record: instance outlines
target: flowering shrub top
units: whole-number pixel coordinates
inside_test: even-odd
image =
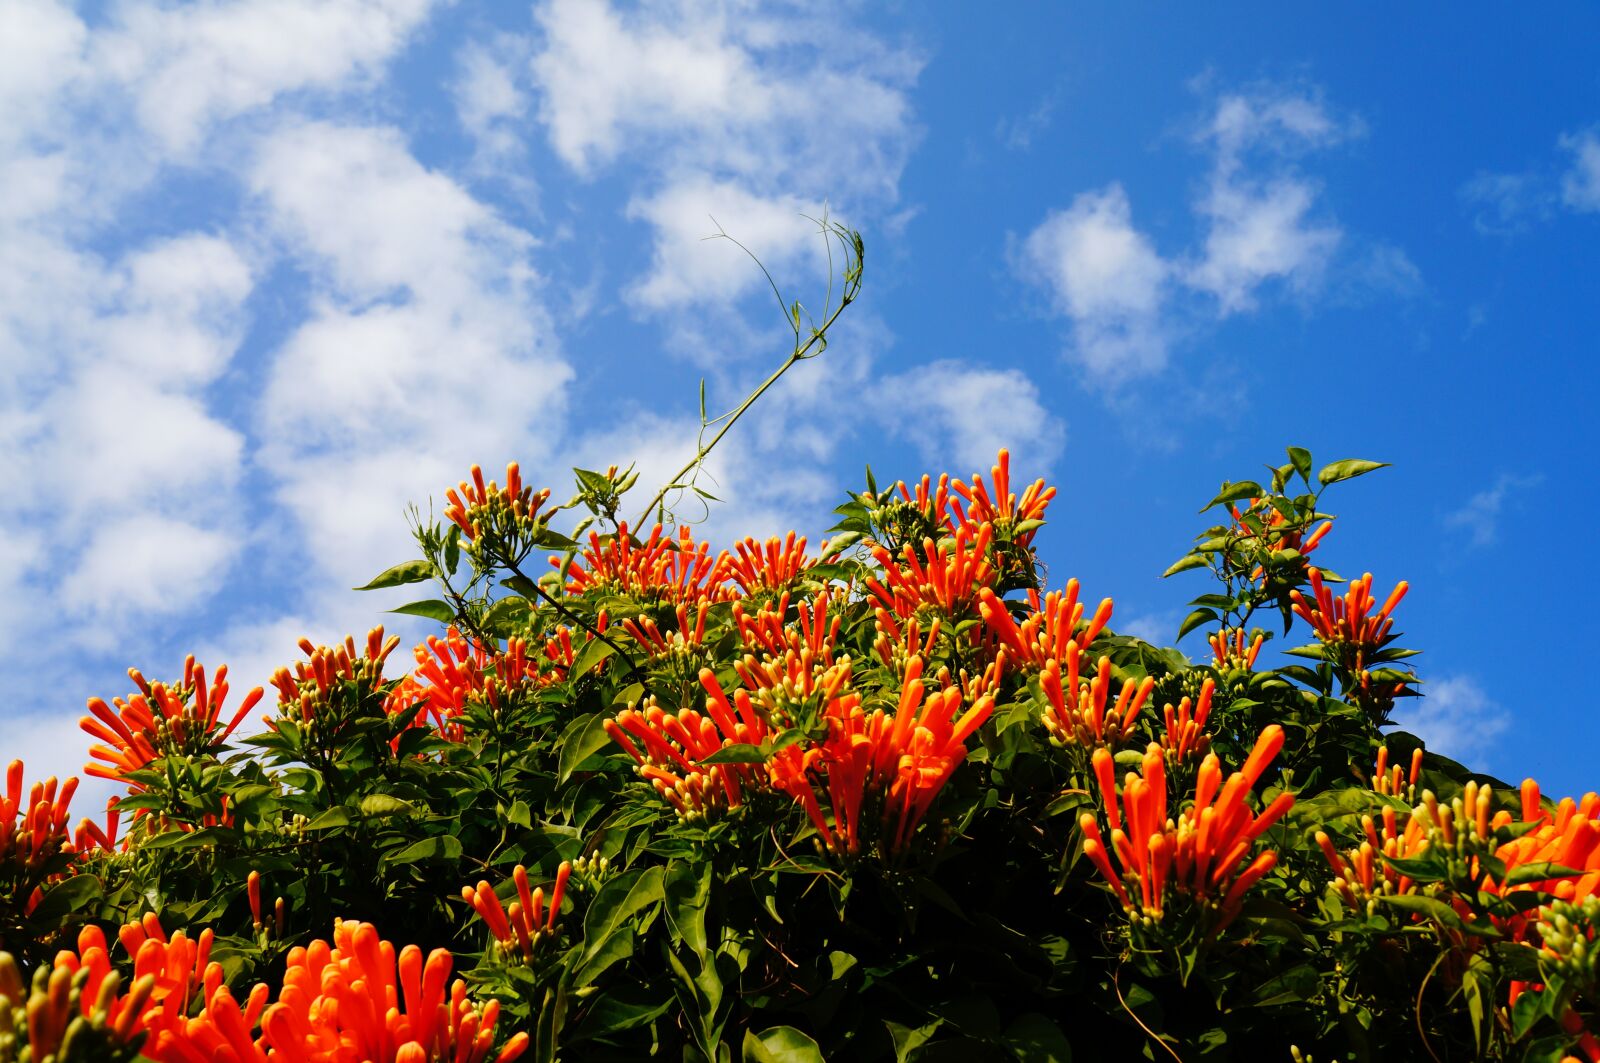
[[[476,468],[446,495],[445,521],[416,527],[420,557],[385,570],[370,587],[433,583],[439,594],[398,610],[442,624],[407,656],[383,627],[328,647],[301,640],[302,659],[271,676],[275,703],[259,730],[241,726],[261,690],[228,709],[226,672],[189,663],[170,685],[132,674],[137,694],[88,704],[89,772],[126,786],[103,822],[69,822],[74,781],[33,783],[13,764],[0,794],[0,1060],[507,1061],[515,1058],[753,1060],[1138,1058],[1599,1059],[1595,933],[1600,893],[1600,796],[1548,803],[1531,780],[1518,790],[1432,753],[1388,724],[1395,700],[1424,690],[1395,631],[1404,582],[1380,606],[1368,575],[1347,585],[1306,557],[1333,544],[1323,491],[1378,465],[1336,461],[1313,475],[1310,455],[1294,447],[1268,483],[1227,483],[1211,504],[1225,515],[1168,574],[1206,568],[1221,587],[1196,599],[1179,635],[1203,628],[1210,646],[1200,661],[1115,631],[1111,598],[1089,610],[1077,578],[1050,586],[1033,553],[1058,494],[1041,480],[1015,491],[1009,454],[969,481],[947,475],[850,493],[816,552],[797,534],[721,547],[663,518],[638,535],[618,514],[633,474],[577,470],[577,494],[562,506],[509,465],[502,487]],[[1276,640],[1299,630],[1305,643],[1277,654]]]

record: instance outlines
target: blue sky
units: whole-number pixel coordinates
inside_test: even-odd
[[[803,365],[735,430],[712,470],[727,504],[711,515],[708,534],[817,532],[868,461],[884,476],[976,471],[1007,445],[1019,474],[1049,476],[1061,489],[1042,548],[1053,575],[1117,599],[1115,627],[1169,640],[1200,578],[1158,579],[1202,523],[1194,512],[1222,479],[1248,477],[1290,445],[1396,463],[1332,497],[1341,521],[1318,557],[1337,570],[1413,584],[1399,617],[1429,694],[1405,721],[1442,749],[1514,780],[1531,772],[1554,794],[1590,790],[1600,733],[1585,671],[1598,626],[1581,590],[1582,551],[1598,510],[1591,490],[1600,242],[1600,16],[1585,6],[1339,9],[1263,19],[1261,8],[1012,5],[998,18],[974,5],[444,4],[421,0],[246,0],[178,5],[0,0],[0,470],[0,635],[10,649],[11,695],[0,704],[0,760],[24,754],[33,773],[75,771],[87,743],[75,728],[86,696],[124,693],[126,666],[169,675],[191,650],[247,688],[295,655],[294,639],[364,631],[397,601],[347,591],[407,552],[403,505],[437,496],[475,460],[491,468],[510,458],[561,493],[568,465],[639,461],[646,481],[664,476],[692,445],[699,378],[716,406],[735,402],[784,352],[781,325],[753,267],[713,232],[711,216],[763,257],[793,298],[820,303],[822,264],[807,215],[827,207],[866,235],[867,285],[823,358]]]

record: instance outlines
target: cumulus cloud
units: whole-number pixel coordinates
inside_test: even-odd
[[[1346,239],[1343,228],[1321,202],[1321,183],[1304,172],[1302,159],[1361,133],[1359,122],[1334,115],[1314,94],[1268,87],[1217,97],[1192,139],[1210,161],[1203,189],[1192,205],[1200,242],[1191,250],[1163,255],[1151,237],[1135,227],[1128,195],[1119,183],[1077,194],[1066,209],[1051,212],[1025,239],[1015,268],[1049,293],[1055,312],[1069,322],[1068,352],[1094,383],[1113,387],[1162,371],[1176,338],[1200,322],[1258,310],[1263,293],[1282,291],[1303,298],[1319,292]],[[1354,292],[1408,293],[1421,286],[1420,272],[1401,248],[1363,240],[1341,270],[1344,287]]]
[[[1344,232],[1331,220],[1317,218],[1318,183],[1298,172],[1292,160],[1304,152],[1333,145],[1354,131],[1330,115],[1320,102],[1309,96],[1266,94],[1224,96],[1197,140],[1214,152],[1213,169],[1196,209],[1207,226],[1201,257],[1188,269],[1187,283],[1216,297],[1222,316],[1255,308],[1255,291],[1267,281],[1282,280],[1301,292],[1316,285]]]
[[[1542,475],[1522,476],[1502,474],[1493,486],[1475,494],[1461,507],[1445,516],[1444,523],[1447,528],[1460,529],[1468,536],[1468,545],[1477,548],[1490,546],[1498,540],[1500,518],[1507,503],[1516,493],[1535,487],[1543,481]]]
[[[1548,219],[1555,199],[1546,177],[1536,172],[1512,173],[1496,173],[1481,171],[1463,185],[1459,193],[1462,201],[1471,213],[1474,227],[1481,235],[1512,236],[1527,231],[1533,224]]]
[[[1562,136],[1560,147],[1572,157],[1561,179],[1562,202],[1570,209],[1582,212],[1600,211],[1600,133],[1592,129],[1579,133]]]
[[[1066,210],[1052,213],[1026,240],[1023,249],[1025,267],[1046,284],[1058,310],[1071,321],[1073,353],[1094,378],[1115,383],[1164,368],[1169,340],[1162,317],[1172,273],[1149,239],[1132,226],[1130,205],[1122,186],[1114,184],[1100,191],[1080,193]]]
[[[531,64],[540,95],[539,114],[557,154],[580,175],[590,176],[623,159],[646,167],[646,189],[635,196],[629,214],[653,227],[655,247],[650,270],[631,290],[640,307],[656,312],[717,299],[729,303],[749,292],[749,265],[728,266],[727,247],[704,245],[709,213],[743,241],[747,231],[780,261],[808,256],[813,228],[794,214],[819,212],[825,197],[853,218],[894,204],[903,165],[917,137],[908,94],[922,61],[828,15],[794,8],[773,10],[738,2],[692,5],[649,3],[626,12],[608,3],[556,0],[536,12],[543,38]],[[682,270],[701,282],[684,285],[675,271]]]
[[[561,424],[563,388],[572,374],[555,345],[529,255],[533,239],[475,199],[453,179],[420,165],[393,129],[308,123],[287,126],[265,140],[248,178],[291,258],[319,282],[312,314],[287,338],[273,360],[261,408],[261,459],[279,483],[279,500],[292,511],[329,572],[348,582],[365,582],[373,559],[406,549],[403,510],[421,483],[446,483],[484,455],[516,455],[529,462],[545,455],[541,437]]]
[[[1508,729],[1511,721],[1509,713],[1489,696],[1476,679],[1469,676],[1453,676],[1430,681],[1424,689],[1425,697],[1401,699],[1394,714],[1394,721],[1397,726],[1422,738],[1430,750],[1458,761],[1481,759],[1493,750],[1496,739]]]
[[[378,74],[431,10],[432,0],[237,0],[231,3],[168,7],[127,5],[115,9],[112,26],[94,38],[90,56],[95,70],[132,90],[137,117],[167,151],[186,152],[197,146],[214,123],[264,107],[283,93],[310,89],[341,90]]]
[[[1065,425],[1044,406],[1034,381],[1020,371],[995,369],[946,359],[880,378],[873,400],[892,433],[913,443],[923,460],[936,467],[948,467],[956,475],[990,469],[1002,447],[1027,455],[1030,466],[1044,473],[1062,453],[1065,440]]]

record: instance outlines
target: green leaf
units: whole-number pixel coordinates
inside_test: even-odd
[[[430,859],[459,860],[463,851],[461,840],[452,835],[442,835],[420,840],[387,857],[387,862],[391,864],[408,864]]]
[[[1221,621],[1213,609],[1199,608],[1193,611],[1186,617],[1179,629],[1178,636],[1179,641],[1192,631],[1206,623],[1217,623]]]
[[[501,628],[527,619],[532,605],[526,598],[519,596],[508,596],[497,600],[483,616],[483,625],[498,632]]]
[[[1507,887],[1552,879],[1572,878],[1584,874],[1584,871],[1547,861],[1519,865],[1506,875],[1503,885]]]
[[[1036,1012],[1028,1012],[1018,1017],[1005,1031],[1004,1041],[1021,1063],[1070,1063],[1072,1056],[1070,1043],[1058,1025],[1043,1015]]]
[[[1388,467],[1390,463],[1356,459],[1343,459],[1324,466],[1317,474],[1318,481],[1325,486],[1329,484],[1357,477],[1381,468]]]
[[[1237,501],[1261,496],[1265,493],[1259,484],[1253,481],[1242,481],[1235,483],[1225,482],[1221,490],[1216,497],[1198,512],[1203,513],[1219,504]]]
[[[730,743],[717,752],[700,760],[702,765],[758,763],[764,763],[768,758],[768,754],[759,747],[754,745],[738,743]]]
[[[894,1045],[896,1063],[906,1063],[915,1051],[931,1039],[943,1023],[943,1019],[936,1019],[920,1027],[911,1028],[885,1019],[885,1025],[889,1032]]]
[[[360,591],[374,590],[427,581],[434,576],[435,570],[431,561],[417,560],[397,564],[372,579],[368,584],[353,589]]]
[[[369,794],[361,799],[359,806],[361,813],[365,816],[384,816],[400,814],[416,815],[418,811],[411,803],[385,794]]]
[[[454,609],[445,602],[438,600],[424,600],[404,605],[388,611],[394,613],[419,616],[437,621],[441,623],[448,623],[455,619]]]
[[[610,717],[601,714],[592,714],[578,717],[567,728],[559,741],[560,755],[558,766],[558,783],[564,784],[583,762],[606,746],[611,740],[604,730],[604,725]]]
[[[521,799],[514,801],[506,813],[506,820],[510,824],[527,828],[531,827],[531,812],[527,803]]]
[[[820,1047],[811,1037],[790,1026],[776,1026],[757,1034],[752,1030],[746,1030],[742,1048],[742,1059],[747,1063],[825,1063]]]
[[[1287,447],[1287,453],[1294,468],[1309,485],[1311,475],[1312,457],[1310,452],[1302,447]]]
[[[1163,578],[1196,568],[1203,567],[1208,563],[1205,555],[1200,553],[1190,553],[1168,567],[1162,574]]]
[[[599,638],[590,638],[578,652],[568,676],[569,679],[575,679],[587,674],[617,652],[613,645]]]
[[[311,820],[306,826],[306,830],[324,830],[348,826],[351,821],[348,811],[344,807],[336,806],[325,811]]]
[[[1463,925],[1460,915],[1448,904],[1435,898],[1413,894],[1396,894],[1378,898],[1384,903],[1404,910],[1418,913],[1446,927],[1460,930]]]
[[[584,920],[584,951],[573,976],[578,986],[590,984],[609,966],[631,954],[633,934],[624,930],[624,924],[642,909],[663,899],[664,868],[656,866],[644,871],[626,873],[607,882],[590,904]]]
[[[674,861],[668,865],[663,885],[665,913],[669,927],[675,939],[684,943],[705,963],[707,946],[706,913],[711,886],[712,866],[708,861],[697,867],[688,861]]]

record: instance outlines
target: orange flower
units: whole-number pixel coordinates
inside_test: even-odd
[[[543,654],[548,663],[547,669],[539,674],[538,680],[541,685],[550,685],[554,683],[564,681],[570,669],[576,662],[578,651],[573,642],[571,629],[561,624],[547,640]],[[608,610],[601,609],[597,614],[594,625],[596,632],[605,633],[609,626]],[[586,632],[584,638],[585,645],[594,639],[596,634]],[[597,666],[596,671],[604,671],[607,663],[603,661]]]
[[[1283,729],[1274,723],[1261,733],[1243,767],[1223,783],[1219,758],[1208,754],[1199,769],[1193,805],[1170,820],[1162,747],[1152,742],[1145,755],[1142,774],[1128,772],[1121,795],[1123,814],[1118,813],[1118,798],[1112,778],[1112,754],[1103,747],[1095,750],[1092,759],[1111,833],[1108,847],[1095,816],[1086,812],[1080,819],[1084,851],[1111,886],[1126,910],[1138,917],[1140,924],[1160,922],[1168,905],[1179,896],[1201,907],[1213,937],[1237,917],[1245,892],[1276,865],[1277,853],[1267,849],[1245,863],[1258,838],[1293,805],[1295,796],[1285,792],[1254,816],[1243,800],[1285,741]]]
[[[1336,599],[1325,585],[1319,569],[1311,568],[1309,574],[1315,603],[1308,603],[1297,590],[1290,593],[1294,611],[1311,625],[1321,640],[1330,644],[1349,647],[1355,656],[1346,662],[1348,668],[1359,669],[1364,666],[1364,654],[1378,648],[1386,639],[1392,626],[1391,614],[1407,592],[1409,585],[1404,581],[1400,582],[1376,614],[1370,613],[1376,601],[1371,592],[1373,575],[1369,573],[1351,583],[1345,595]]]
[[[989,630],[1009,652],[1013,660],[1026,669],[1043,668],[1047,660],[1064,658],[1069,642],[1087,649],[1104,629],[1113,612],[1113,600],[1105,597],[1088,623],[1083,621],[1084,607],[1078,600],[1079,584],[1076,579],[1070,579],[1064,592],[1049,592],[1040,603],[1037,592],[1029,592],[1033,613],[1020,625],[1013,619],[1004,602],[988,588],[981,589],[978,597],[979,611]]]
[[[205,670],[191,654],[186,660],[183,681],[176,690],[161,683],[150,683],[134,668],[128,673],[140,690],[126,699],[114,698],[115,711],[99,698],[90,698],[87,705],[93,715],[81,718],[80,728],[105,744],[91,746],[90,756],[105,763],[86,763],[85,774],[114,781],[125,781],[125,776],[162,757],[216,753],[263,695],[262,688],[253,688],[225,724],[220,717],[229,689],[226,664],[218,668],[213,682],[208,685]],[[144,788],[138,784],[129,784],[135,792]]]
[[[1165,705],[1163,710],[1165,729],[1160,743],[1175,762],[1180,763],[1192,756],[1204,756],[1209,752],[1210,739],[1205,731],[1216,683],[1208,677],[1203,683],[1197,700],[1192,703],[1190,698],[1184,697],[1176,708],[1170,704]]]
[[[661,524],[654,525],[648,540],[636,547],[625,523],[618,527],[616,534],[603,542],[597,531],[589,535],[589,547],[582,552],[587,568],[573,562],[564,573],[569,594],[582,594],[592,590],[606,590],[644,600],[672,603],[725,602],[736,595],[724,585],[726,556],[713,560],[708,543],[695,543],[690,527],[680,525],[676,539],[664,537]],[[558,556],[550,559],[553,566],[560,570],[562,562]]]
[[[335,919],[333,947],[321,939],[290,951],[279,1000],[266,1009],[261,1021],[262,1041],[275,1059],[328,1061],[332,1063],[482,1063],[490,1058],[500,1006],[494,1000],[480,1008],[467,998],[465,983],[458,979],[447,988],[453,960],[448,949],[436,949],[424,960],[420,948],[412,944],[398,951],[370,924]],[[508,1040],[493,1060],[504,1063],[517,1058],[528,1048],[528,1036],[520,1033]]]
[[[1003,531],[1010,530],[1025,522],[1042,521],[1046,508],[1057,492],[1040,478],[1025,489],[1020,499],[1011,490],[1008,449],[998,451],[997,464],[991,468],[992,494],[979,475],[974,475],[970,486],[958,480],[951,482],[950,489],[962,500],[950,502],[956,524],[975,526],[990,522]],[[1012,538],[1015,545],[1025,548],[1033,539],[1038,528],[1030,528]]]
[[[1420,776],[1424,752],[1421,746],[1415,748],[1411,756],[1409,777],[1400,764],[1388,766],[1388,751],[1386,745],[1379,747],[1373,779],[1373,788],[1377,793],[1402,797],[1409,802],[1416,801],[1416,789]]]
[[[957,718],[962,702],[960,689],[952,687],[925,696],[921,659],[914,657],[906,664],[897,711],[891,716],[880,710],[866,715],[854,695],[839,699],[827,714],[830,734],[822,745],[805,753],[802,772],[795,772],[792,764],[774,772],[774,783],[802,802],[825,846],[836,853],[857,854],[861,848],[860,816],[869,800],[882,799],[882,829],[880,845],[887,856],[904,850],[932,802],[967,754],[966,739],[994,712],[993,697],[985,696]],[[821,778],[832,816],[832,825],[823,814],[809,778],[813,773]]]
[[[637,620],[630,618],[622,621],[623,630],[643,647],[649,656],[655,658],[674,658],[682,660],[699,656],[704,640],[706,619],[710,606],[710,602],[700,601],[691,621],[690,607],[682,602],[676,606],[677,629],[664,636],[653,618],[646,616]]]
[[[1303,530],[1284,530],[1283,526],[1288,519],[1265,498],[1250,499],[1243,514],[1236,506],[1229,506],[1235,521],[1235,532],[1245,539],[1257,538],[1256,533],[1249,531],[1243,522],[1247,513],[1262,522],[1267,537],[1263,546],[1272,550],[1295,550],[1303,557],[1311,555],[1332,527],[1332,519],[1326,520],[1307,536]],[[1264,566],[1258,565],[1251,574],[1251,581],[1260,580],[1264,574]]]
[[[661,709],[652,696],[639,709],[625,709],[603,725],[607,734],[639,764],[639,772],[682,816],[691,817],[740,806],[747,788],[768,785],[763,764],[723,764],[704,766],[699,762],[731,744],[761,745],[773,732],[755,709],[747,691],[737,690],[731,702],[711,671],[703,668],[698,677],[707,694],[706,715],[687,707],[674,714]]]
[[[31,912],[42,897],[42,885],[61,879],[66,872],[66,865],[57,857],[74,855],[75,848],[67,829],[70,803],[78,785],[77,777],[70,777],[59,788],[55,776],[32,785],[23,804],[23,761],[13,759],[6,771],[4,792],[0,794],[0,897],[21,908],[25,914]]]
[[[477,464],[470,467],[471,483],[464,481],[445,493],[449,504],[445,510],[445,516],[461,528],[469,543],[475,543],[487,532],[511,539],[529,530],[538,523],[537,512],[551,494],[548,488],[536,492],[522,484],[518,463],[512,462],[507,465],[505,487],[501,488],[492,481],[485,483],[481,468]]]
[[[722,571],[750,597],[763,592],[779,592],[789,589],[814,562],[805,557],[806,537],[798,537],[791,530],[785,538],[772,537],[764,545],[751,536],[738,543],[732,553],[724,551],[718,563]]]
[[[735,600],[732,606],[732,615],[742,643],[748,650],[774,657],[807,653],[817,660],[832,659],[843,618],[836,613],[830,618],[829,611],[835,599],[828,588],[823,588],[810,603],[802,602],[797,606],[797,625],[785,625],[790,600],[788,592],[783,592],[776,601],[767,603],[753,616],[744,611],[744,603]]]
[[[1245,643],[1245,633],[1242,628],[1225,629],[1209,636],[1208,641],[1212,649],[1216,667],[1220,670],[1239,668],[1247,671],[1253,669],[1264,640],[1264,633],[1257,633],[1247,647]]]
[[[497,708],[502,698],[516,694],[529,685],[545,685],[547,678],[538,674],[536,662],[528,657],[526,640],[520,636],[509,639],[504,653],[489,653],[477,640],[468,641],[453,624],[444,637],[430,636],[414,649],[416,667],[391,691],[385,709],[392,715],[413,712],[412,726],[423,726],[426,716],[440,736],[452,741],[461,741],[465,734],[457,721],[470,702],[483,702]]]
[[[308,722],[317,717],[319,708],[326,705],[335,684],[347,681],[360,681],[374,687],[381,684],[385,660],[399,644],[399,636],[394,635],[385,640],[384,629],[381,625],[368,632],[364,655],[359,652],[353,637],[348,635],[341,646],[315,646],[308,638],[300,638],[299,647],[307,655],[308,661],[297,662],[293,673],[286,667],[277,668],[270,682],[279,694],[278,708],[281,715],[295,710],[303,721]]]
[[[993,582],[995,574],[987,556],[993,533],[993,525],[984,523],[974,531],[965,525],[957,529],[952,547],[947,556],[932,539],[923,542],[924,561],[909,543],[903,550],[903,565],[881,546],[873,546],[873,554],[884,571],[884,582],[869,576],[865,583],[881,606],[896,618],[908,619],[924,607],[933,608],[949,619],[961,619],[969,614],[980,590]]]
[[[519,952],[524,962],[531,961],[534,950],[540,940],[557,932],[557,921],[572,866],[570,861],[563,861],[558,868],[547,911],[543,887],[530,890],[526,868],[519,864],[513,871],[513,882],[517,898],[505,908],[487,881],[480,881],[476,887],[463,886],[461,894],[488,927],[501,953]]]
[[[1138,683],[1130,681],[1123,684],[1116,703],[1108,708],[1112,670],[1109,657],[1101,656],[1095,678],[1080,677],[1080,651],[1076,641],[1069,641],[1061,657],[1067,667],[1064,677],[1061,663],[1053,656],[1046,659],[1040,675],[1040,687],[1047,701],[1041,718],[1053,741],[1059,744],[1087,748],[1116,747],[1129,735],[1133,724],[1155,685],[1154,679],[1148,676]]]

